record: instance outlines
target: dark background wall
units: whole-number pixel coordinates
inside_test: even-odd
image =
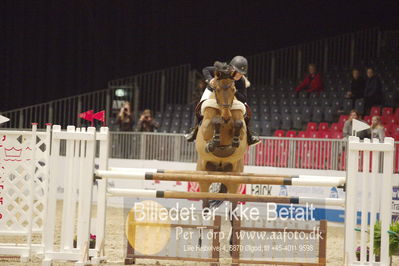
[[[248,55],[268,50],[361,29],[377,26],[385,28],[397,28],[399,23],[397,16],[399,9],[399,1],[245,1],[233,0],[224,2],[220,1],[140,1],[115,0],[111,1],[77,0],[35,1],[2,0],[0,11],[1,48],[0,59],[0,111],[94,90],[106,88],[108,80],[133,74],[185,63],[189,63],[198,68],[212,63],[215,59],[226,60],[237,54]]]

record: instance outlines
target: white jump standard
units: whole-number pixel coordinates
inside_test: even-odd
[[[47,147],[51,147],[51,156],[48,148],[41,153],[41,146],[35,148],[35,152],[23,163],[13,162],[6,165],[5,174],[7,182],[7,189],[13,189],[29,208],[26,215],[29,223],[22,228],[13,229],[0,221],[0,232],[6,234],[18,233],[27,237],[28,242],[22,246],[0,245],[0,255],[17,255],[29,260],[33,254],[43,257],[43,265],[51,265],[54,260],[74,261],[76,265],[97,264],[104,259],[105,226],[107,218],[107,196],[118,196],[152,198],[197,199],[216,199],[230,201],[243,201],[272,202],[284,204],[295,204],[340,205],[345,204],[345,265],[369,265],[388,266],[390,262],[389,253],[389,236],[388,232],[391,218],[391,201],[394,143],[392,138],[385,138],[385,143],[371,142],[366,139],[361,143],[357,137],[349,137],[348,154],[348,168],[346,178],[303,176],[269,175],[187,171],[174,171],[151,169],[126,169],[108,167],[109,132],[107,128],[101,128],[100,132],[96,132],[94,128],[80,129],[70,126],[63,132],[59,126],[54,126],[51,136],[49,128],[46,133],[36,132],[35,127],[32,132],[16,132],[0,131],[5,135],[17,134],[28,135],[30,140],[40,137]],[[108,181],[115,178],[149,180],[212,182],[230,182],[256,184],[269,184],[303,186],[346,186],[346,199],[265,196],[225,193],[162,191],[108,187]],[[61,222],[61,243],[55,244],[57,177],[64,182],[63,211]],[[96,235],[96,246],[93,250],[89,248],[92,214],[94,179],[97,183],[97,216],[95,221]],[[381,243],[380,262],[376,262],[373,248],[374,238],[373,228],[376,221],[381,221]],[[15,175],[29,187],[35,189],[15,190]],[[362,211],[360,226],[360,241],[356,241],[357,211]],[[15,170],[26,166],[26,178],[16,175]],[[359,152],[364,153],[363,172],[359,168]],[[66,156],[60,156],[61,142],[66,141]],[[99,154],[99,170],[94,170],[95,153]],[[19,148],[27,148],[28,141],[21,145],[16,142],[10,144]],[[33,235],[42,240],[40,245],[32,244]],[[43,212],[38,212],[34,207],[39,203],[43,205]],[[360,262],[355,256],[358,245],[361,251]],[[60,163],[67,166],[65,171],[60,171]],[[40,165],[40,174],[31,170]],[[39,228],[35,222],[40,218],[43,223]],[[13,204],[14,197],[6,201]],[[8,143],[3,143],[9,151]],[[371,261],[367,261],[367,252]],[[379,161],[384,161],[381,168]],[[361,194],[361,200],[356,196]],[[73,244],[76,236],[76,246]],[[27,196],[24,191],[29,191]],[[370,213],[370,225],[368,219]]]

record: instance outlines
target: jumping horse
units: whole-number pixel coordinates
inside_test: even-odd
[[[215,76],[210,82],[213,92],[209,99],[202,103],[201,110],[203,117],[196,139],[196,148],[198,155],[197,170],[204,171],[233,172],[243,172],[244,164],[244,157],[247,147],[246,125],[244,119],[246,109],[243,103],[242,103],[235,98],[236,89],[234,83],[234,69],[226,63],[215,62]],[[231,193],[236,193],[240,184],[228,183],[224,183],[226,192]],[[201,192],[208,192],[211,183],[202,182],[199,184]],[[204,207],[208,206],[208,202],[204,202]]]

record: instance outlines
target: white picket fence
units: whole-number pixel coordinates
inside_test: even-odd
[[[2,165],[1,176],[3,182],[0,187],[0,197],[4,201],[0,205],[0,233],[25,237],[21,244],[11,243],[0,243],[0,255],[18,255],[27,261],[33,254],[43,257],[43,265],[51,265],[53,260],[75,261],[77,266],[87,263],[98,263],[106,258],[103,255],[105,236],[107,188],[107,179],[97,180],[97,213],[96,224],[91,226],[92,219],[91,215],[93,195],[93,180],[96,145],[99,149],[99,170],[108,170],[109,138],[108,128],[103,128],[97,133],[94,128],[81,129],[70,126],[63,132],[60,126],[53,126],[52,135],[49,126],[45,132],[38,132],[35,125],[31,131],[0,131],[1,142],[0,161]],[[386,138],[384,143],[380,143],[376,140],[360,142],[358,138],[352,136],[349,140],[348,151],[348,165],[346,189],[345,246],[345,265],[389,265],[389,237],[388,230],[391,219],[391,204],[394,142],[392,138]],[[56,198],[57,186],[55,177],[60,176],[64,183],[63,208],[60,233],[56,229],[56,213],[57,205]],[[374,225],[377,220],[381,221],[381,262],[374,262],[373,242],[374,230],[368,223],[368,213],[370,217],[370,225]],[[90,229],[95,226],[97,236],[95,249],[89,249],[90,237]],[[66,157],[60,155],[60,148],[62,140],[66,140]],[[361,246],[361,258],[358,262],[355,254],[357,246]],[[56,244],[55,234],[61,234],[61,242]],[[383,167],[372,167],[369,173],[370,166],[377,166],[383,156]],[[359,153],[364,153],[364,160],[360,166]],[[372,262],[367,262],[367,246],[369,250]],[[360,223],[360,234],[355,231]],[[33,243],[33,236],[40,242]],[[63,162],[67,167],[59,167]],[[361,211],[361,217],[356,216]],[[360,194],[361,201],[357,200]],[[99,146],[95,144],[99,140]],[[51,154],[49,148],[51,142]]]

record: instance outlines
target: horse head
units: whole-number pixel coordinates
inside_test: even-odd
[[[221,111],[221,116],[226,124],[230,120],[232,115],[231,113],[231,109],[235,95],[236,89],[234,85],[234,70],[231,66],[226,63],[215,61],[214,65],[216,69],[215,72],[215,79],[213,84],[215,91],[215,97]]]

